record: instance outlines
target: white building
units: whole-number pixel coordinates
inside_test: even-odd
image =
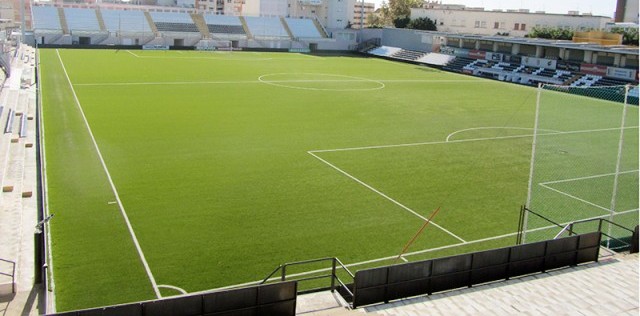
[[[615,22],[626,22],[638,24],[639,22],[639,2],[636,0],[618,0],[617,3],[615,17]]]
[[[520,37],[527,35],[533,27],[557,27],[576,30],[604,29],[606,24],[611,21],[611,18],[602,16],[594,16],[590,14],[579,14],[579,12],[572,11],[567,14],[549,14],[541,11],[531,12],[525,9],[515,10],[502,10],[486,11],[482,8],[472,8],[461,5],[442,5],[435,3],[427,3],[424,8],[411,9],[411,19],[426,17],[436,22],[439,31],[456,33],[490,35],[503,34]]]
[[[179,6],[190,7],[189,1],[194,1],[193,6],[200,12],[213,12],[217,14],[239,16],[280,16],[285,17],[318,19],[321,24],[328,28],[335,29],[345,28],[350,23],[355,27],[359,27],[362,10],[361,8],[362,0],[178,0]],[[367,15],[374,11],[374,4],[370,3],[365,3],[365,25]]]
[[[375,10],[375,3],[369,3],[365,2],[364,5],[361,1],[357,1],[354,5],[354,17],[350,20],[353,28],[359,29],[362,25],[366,26],[368,23],[368,18]]]

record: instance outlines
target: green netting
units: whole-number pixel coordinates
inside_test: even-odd
[[[563,226],[575,221],[604,218],[631,229],[638,224],[638,114],[637,97],[634,104],[625,103],[628,88],[624,86],[604,87],[572,88],[553,86],[544,86],[539,91],[537,114],[536,133],[534,144],[530,191],[527,208],[540,215],[528,214],[525,229],[525,242],[554,238],[561,230],[555,223]],[[601,228],[603,232],[619,239],[628,237],[629,231],[605,223]],[[576,224],[574,228],[579,234],[600,229],[598,221]]]

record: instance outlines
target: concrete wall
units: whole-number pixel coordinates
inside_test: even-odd
[[[417,9],[411,9],[411,19],[426,17],[437,22],[438,31],[446,32],[490,35],[494,35],[498,33],[509,33],[509,35],[522,37],[529,33],[533,27],[540,26],[569,28],[575,30],[598,29],[604,29],[607,22],[611,21],[610,17],[594,16],[559,14],[527,13],[523,12],[500,12],[488,11],[460,10],[426,9],[419,8]]]
[[[398,47],[410,50],[429,52],[433,51],[434,36],[432,33],[421,31],[406,29],[385,28],[383,31],[381,44],[384,46]]]

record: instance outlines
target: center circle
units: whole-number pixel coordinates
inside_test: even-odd
[[[359,77],[334,74],[312,73],[275,73],[260,76],[258,80],[263,83],[275,86],[303,90],[326,91],[367,91],[383,89],[385,86],[383,82]]]

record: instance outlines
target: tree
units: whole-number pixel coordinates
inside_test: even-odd
[[[374,14],[371,14],[368,20],[369,22],[369,27],[381,28],[381,27],[393,25],[393,21],[390,8],[386,1],[383,1],[380,8],[377,9]]]
[[[392,16],[394,20],[397,18],[409,17],[411,13],[411,8],[418,8],[422,6],[423,2],[422,0],[389,0],[389,6]]]
[[[421,30],[425,30],[436,31],[437,29],[436,21],[431,20],[427,17],[422,17],[424,18],[419,18],[412,20],[408,23],[407,28]]]
[[[626,45],[630,45],[639,46],[639,40],[638,29],[632,28],[626,29],[619,27],[615,27],[611,29],[612,34],[613,33],[623,34],[623,39],[622,44]]]
[[[408,28],[406,27],[410,24],[411,20],[409,17],[398,17],[394,19],[393,22],[394,27],[399,28]]]
[[[527,37],[536,38],[552,39],[561,40],[572,40],[573,36],[573,31],[568,29],[559,28],[539,27],[533,27]]]

